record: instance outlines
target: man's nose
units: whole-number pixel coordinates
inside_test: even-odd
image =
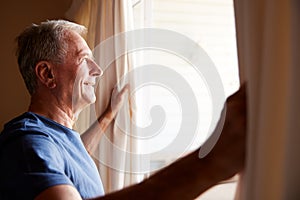
[[[91,63],[91,70],[90,74],[93,76],[99,76],[99,77],[103,75],[103,71],[100,67],[96,62],[92,60]]]

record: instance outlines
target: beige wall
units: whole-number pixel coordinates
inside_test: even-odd
[[[29,95],[26,89],[21,76],[18,70],[17,62],[14,54],[15,46],[14,38],[23,30],[23,28],[32,23],[38,23],[47,19],[63,18],[65,13],[70,6],[72,0],[6,0],[1,3],[0,13],[1,35],[1,45],[0,52],[1,57],[0,62],[0,91],[1,95],[0,102],[0,130],[2,130],[4,124],[13,117],[27,110],[29,99]]]

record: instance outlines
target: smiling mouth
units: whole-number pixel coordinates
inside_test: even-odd
[[[94,86],[96,84],[93,82],[84,82],[84,85],[90,86]]]

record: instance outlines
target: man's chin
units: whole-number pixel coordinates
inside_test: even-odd
[[[92,97],[88,97],[90,98],[84,99],[86,100],[85,103],[86,104],[85,107],[92,104],[96,102],[96,97],[94,96]]]
[[[96,97],[94,98],[90,101],[89,105],[95,103],[96,101]]]
[[[78,113],[78,111],[80,112],[85,108],[90,105],[96,102],[96,98],[94,95],[93,97],[89,97],[83,98],[78,102],[77,103],[73,101],[73,109],[75,108]]]

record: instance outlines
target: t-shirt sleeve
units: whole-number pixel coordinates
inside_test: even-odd
[[[63,184],[73,185],[69,178],[65,174],[64,160],[55,143],[49,136],[38,133],[23,134],[21,133],[13,140],[12,140],[5,150],[7,152],[0,152],[6,155],[5,164],[1,166],[2,170],[6,170],[7,172],[4,178],[7,195],[13,196],[17,195],[26,199],[32,199],[44,190],[52,186]],[[19,188],[19,191],[10,191],[10,188]]]

